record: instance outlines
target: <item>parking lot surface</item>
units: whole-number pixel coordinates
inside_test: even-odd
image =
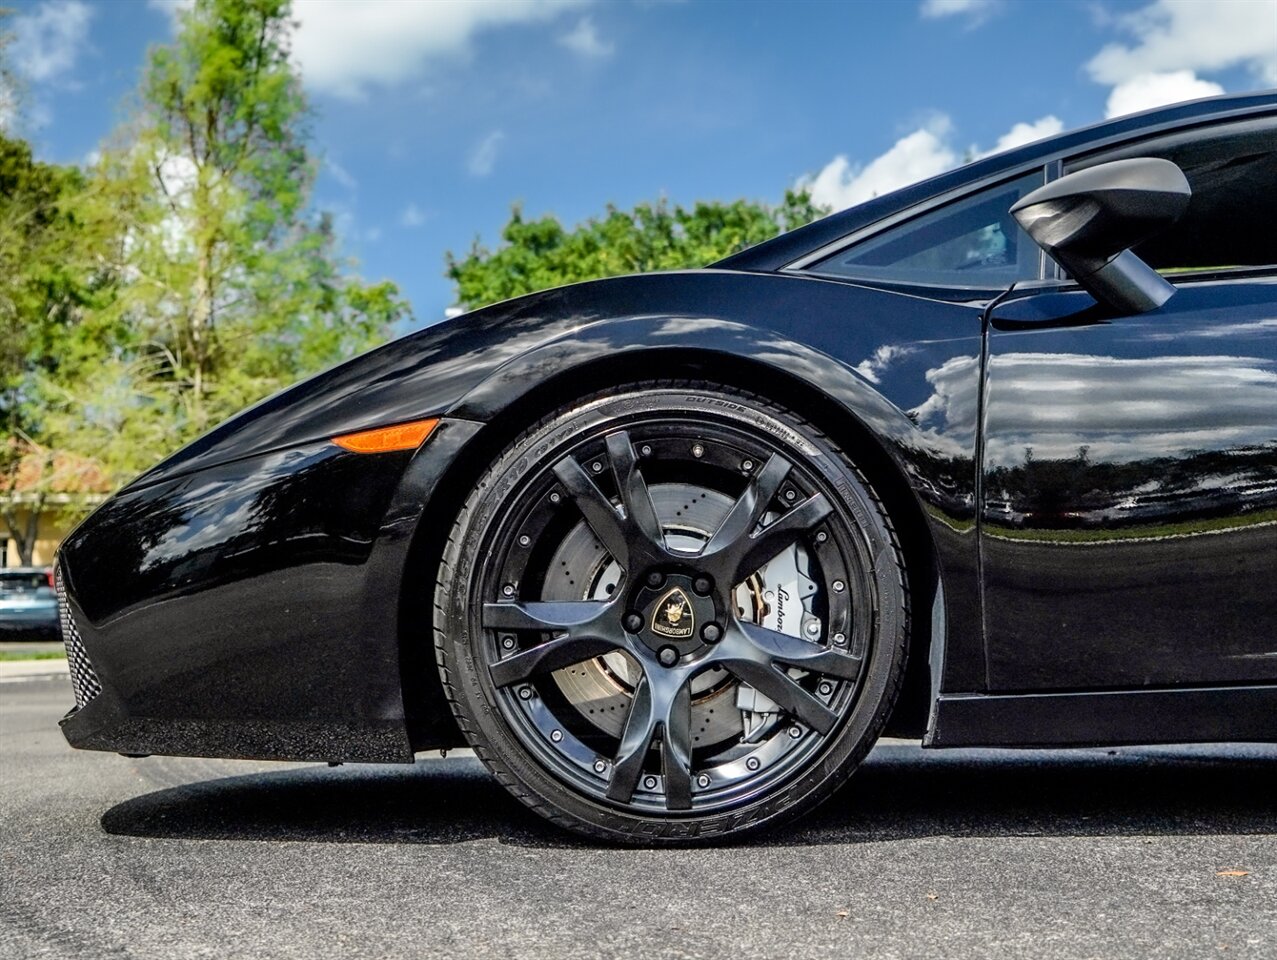
[[[65,679],[0,682],[0,957],[459,957],[1226,957],[1277,958],[1277,746],[1253,745],[1038,752],[978,751],[928,752],[900,740],[881,743],[847,788],[813,816],[749,843],[701,850],[625,850],[578,842],[523,809],[469,756],[423,759],[414,766],[341,767],[162,758],[132,759],[70,750],[56,727],[72,696]]]

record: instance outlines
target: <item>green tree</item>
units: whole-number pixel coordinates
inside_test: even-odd
[[[477,242],[463,259],[447,254],[447,275],[456,283],[457,301],[470,309],[556,285],[628,273],[699,267],[801,225],[827,213],[814,205],[806,192],[787,191],[781,205],[773,206],[740,200],[731,203],[699,202],[689,209],[664,202],[638,204],[631,212],[610,207],[602,218],[592,218],[568,231],[553,215],[527,221],[517,205],[502,232],[502,244],[495,250],[486,249]]]
[[[134,113],[109,142],[76,203],[86,237],[103,238],[94,269],[111,280],[112,295],[96,308],[77,345],[67,345],[79,375],[43,382],[44,430],[55,447],[94,452],[117,480],[137,471],[245,405],[295,380],[382,341],[408,308],[392,283],[365,284],[353,278],[337,251],[329,218],[308,211],[315,166],[307,148],[310,116],[289,52],[291,25],[288,0],[199,0],[183,14],[175,42],[151,50]]]

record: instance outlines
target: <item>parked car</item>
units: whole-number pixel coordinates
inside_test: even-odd
[[[468,744],[514,796],[553,821],[598,839],[687,843],[769,826],[813,807],[847,779],[883,731],[921,737],[926,748],[1277,740],[1277,94],[1265,93],[1183,104],[1066,133],[984,159],[810,224],[700,270],[606,279],[520,297],[406,336],[272,397],[215,429],[131,483],[70,534],[59,554],[76,707],[62,722],[72,746],[120,753],[410,763],[417,751]],[[1107,509],[1162,493],[1155,515],[1103,518]]]
[[[54,576],[51,568],[18,567],[14,568],[0,568],[0,640],[28,641],[50,641],[59,639],[58,607],[54,585]]]

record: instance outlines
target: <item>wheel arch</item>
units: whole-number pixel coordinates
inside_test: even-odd
[[[905,557],[912,612],[909,656],[903,688],[886,730],[889,735],[921,737],[926,727],[931,700],[931,607],[939,579],[935,550],[924,512],[900,462],[889,450],[890,442],[873,431],[866,422],[869,418],[787,368],[746,355],[684,345],[646,346],[592,356],[534,381],[509,374],[491,379],[521,384],[522,390],[502,391],[499,403],[481,387],[479,404],[463,402],[453,409],[467,415],[484,414],[485,424],[460,452],[430,496],[429,512],[440,522],[418,525],[407,557],[400,600],[399,635],[404,704],[413,746],[426,741],[434,747],[441,738],[438,730],[425,730],[414,706],[442,695],[431,652],[419,639],[428,635],[433,609],[433,587],[452,525],[471,489],[496,456],[519,435],[558,408],[602,391],[651,380],[704,380],[756,394],[799,412],[851,455],[887,508]],[[882,405],[887,402],[834,360],[821,356],[833,374],[856,381],[856,392],[871,393]],[[456,745],[463,742],[459,731],[453,731]],[[536,370],[538,361],[530,359],[526,367]],[[659,370],[659,378],[639,373]]]

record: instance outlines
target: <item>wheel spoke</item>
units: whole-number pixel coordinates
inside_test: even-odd
[[[747,625],[738,623],[715,649],[713,661],[759,691],[821,734],[829,734],[837,720],[838,715],[787,674],[782,664],[796,655],[798,651],[772,638],[783,636],[756,627],[763,635],[761,644],[744,629]],[[800,665],[806,668],[817,669],[808,663]],[[826,664],[839,669],[841,664]]]
[[[618,647],[615,643],[602,637],[589,636],[583,637],[566,636],[550,640],[491,664],[489,671],[493,682],[498,688],[526,681],[534,677],[559,670],[610,652]]]
[[[623,519],[612,504],[574,458],[569,456],[559,461],[554,468],[554,472],[584,517],[587,523],[609,554],[624,568],[629,569],[631,557]]]
[[[691,706],[690,687],[680,675],[665,675],[654,685],[645,673],[636,685],[610,778],[607,797],[618,802],[630,802],[642,773],[642,768],[654,739],[659,734],[662,742],[661,761],[668,809],[689,809],[691,805]]]
[[[734,562],[731,574],[733,583],[737,583],[747,578],[784,550],[791,546],[804,534],[828,517],[833,509],[824,494],[817,493],[730,549]]]
[[[862,663],[859,659],[827,647],[743,621],[739,626],[752,644],[770,661],[844,679],[855,679],[859,674]]]
[[[664,533],[654,508],[646,482],[639,467],[628,433],[622,430],[607,435],[606,442],[608,454],[631,533],[638,532],[661,552],[665,551]]]
[[[725,550],[749,537],[760,522],[772,500],[791,469],[791,464],[778,455],[772,454],[764,465],[751,479],[745,490],[736,501],[706,545],[703,552],[706,557]]]
[[[685,683],[680,685],[670,704],[662,732],[662,765],[667,809],[691,809],[691,707],[690,684]]]
[[[495,685],[500,687],[528,680],[534,676],[558,670],[609,652],[624,645],[619,628],[611,629],[607,618],[612,604],[599,601],[487,603],[483,606],[482,624],[488,630],[533,630],[568,633],[495,662],[490,667],[490,674]]]
[[[612,771],[607,791],[608,798],[618,802],[628,803],[632,797],[658,723],[654,708],[651,686],[645,673],[640,679],[634,689],[629,712],[623,729],[618,750],[613,762]]]
[[[483,604],[482,626],[487,629],[559,631],[579,629],[598,620],[610,603],[606,601],[517,601]]]

